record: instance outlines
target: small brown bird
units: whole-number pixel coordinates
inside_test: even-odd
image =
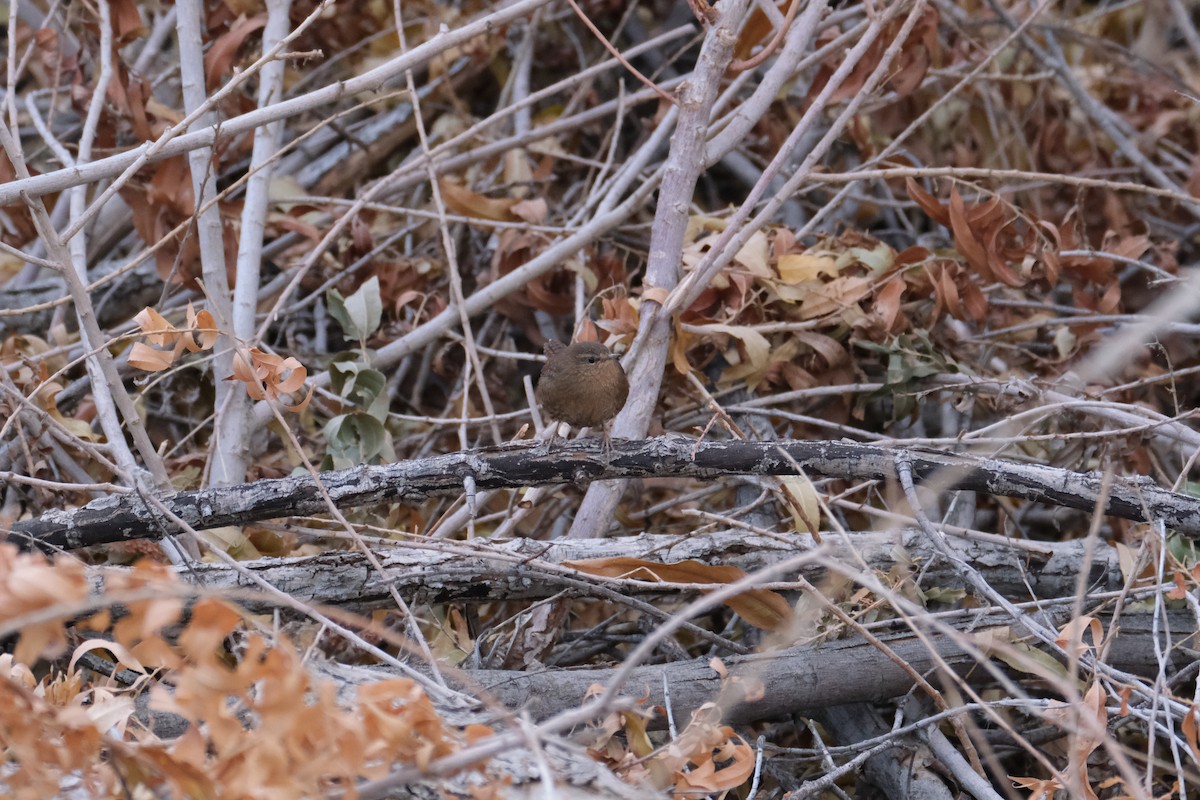
[[[574,427],[602,428],[605,449],[610,446],[607,424],[622,410],[628,396],[629,386],[625,372],[618,362],[618,356],[601,344],[594,342],[578,342],[568,346],[550,339],[543,347],[548,360],[542,370],[536,389],[536,396],[547,417],[556,422],[565,422]]]

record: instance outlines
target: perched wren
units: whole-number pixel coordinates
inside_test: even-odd
[[[548,360],[542,370],[536,389],[536,397],[549,419],[576,427],[601,428],[606,449],[610,446],[608,424],[624,406],[629,392],[628,379],[616,356],[603,345],[595,342],[578,342],[568,346],[550,339],[543,347]]]

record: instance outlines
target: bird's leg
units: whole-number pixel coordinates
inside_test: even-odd
[[[557,435],[560,423],[557,421],[552,421],[548,427],[549,429],[549,435],[544,441],[544,454],[548,455]]]
[[[609,427],[609,423],[605,422],[602,427],[602,439],[601,446],[602,454],[606,461],[611,463],[612,455],[612,444]]]

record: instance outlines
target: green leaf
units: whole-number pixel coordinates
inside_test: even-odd
[[[330,289],[327,294],[327,303],[330,313],[343,327],[345,338],[363,343],[373,333],[378,329],[381,321],[382,305],[378,280],[377,276],[373,276],[360,286],[358,290],[348,297],[344,297],[335,289]]]
[[[352,361],[335,361],[329,367],[331,388],[335,393],[358,406],[368,414],[381,422],[385,422],[390,406],[390,398],[387,393],[387,377],[381,372]]]
[[[392,460],[392,443],[390,435],[379,420],[365,413],[356,412],[335,417],[328,422],[324,429],[327,451],[326,457],[334,469],[342,469],[365,464]]]
[[[1171,532],[1168,536],[1167,540],[1168,552],[1178,561],[1185,566],[1190,567],[1200,562],[1200,555],[1197,551],[1196,543],[1191,539],[1176,532]]]

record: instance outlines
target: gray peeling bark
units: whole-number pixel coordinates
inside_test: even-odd
[[[893,448],[843,441],[701,442],[677,435],[638,441],[614,441],[611,459],[603,455],[595,441],[565,443],[547,451],[544,445],[512,445],[381,465],[180,493],[161,498],[166,507],[195,530],[328,511],[317,480],[340,509],[383,502],[416,502],[432,496],[459,494],[470,477],[478,490],[574,483],[584,485],[600,480],[653,477],[715,478],[730,475],[795,475],[800,468],[807,474],[854,480],[896,480],[896,457],[908,459],[916,480],[933,491],[967,490],[1019,498],[1088,511],[1100,508],[1106,515],[1138,521],[1158,521],[1193,538],[1200,538],[1200,500],[1163,489],[1147,477],[1113,477],[1106,488],[1104,475],[927,450]],[[7,538],[26,545],[68,549],[129,539],[152,538],[180,531],[140,495],[132,493],[103,498],[75,510],[57,510],[14,524]]]
[[[808,534],[753,535],[735,528],[685,536],[654,534],[605,539],[542,541],[521,538],[498,543],[484,538],[461,542],[402,541],[389,548],[375,548],[382,570],[375,569],[361,552],[331,551],[312,556],[263,559],[240,563],[238,570],[221,563],[202,563],[179,569],[210,591],[257,590],[256,578],[270,584],[299,602],[364,614],[395,605],[389,588],[396,588],[410,605],[545,599],[565,590],[588,596],[578,587],[581,577],[603,585],[604,581],[565,568],[563,563],[602,558],[637,558],[660,564],[690,560],[736,567],[750,574],[818,546]],[[1120,591],[1124,584],[1115,547],[1088,547],[1085,541],[1029,543],[989,536],[980,538],[948,537],[946,544],[957,558],[972,565],[991,586],[1016,602],[1074,596],[1080,570],[1086,567],[1089,594]],[[915,529],[825,537],[825,558],[799,567],[799,576],[819,586],[827,575],[826,563],[863,564],[869,570],[885,575],[900,563],[914,565],[921,589],[942,591],[965,588],[953,565],[940,557],[926,535]],[[656,595],[679,595],[675,585],[624,582],[614,586],[622,595],[650,600]],[[270,608],[273,600],[266,597],[260,605],[244,598],[241,602],[255,611]]]

